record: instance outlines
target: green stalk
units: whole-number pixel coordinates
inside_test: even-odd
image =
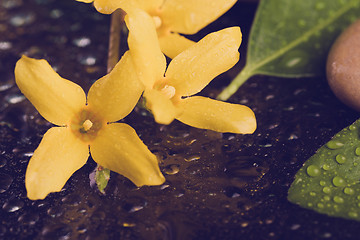
[[[111,71],[120,59],[120,49],[121,31],[124,21],[124,13],[121,9],[117,9],[116,11],[112,13],[111,17],[111,21],[109,39],[108,55],[107,68],[107,74]],[[104,194],[104,190],[106,187],[110,178],[110,170],[103,167],[97,164],[95,171],[95,181],[100,192]]]
[[[244,82],[252,76],[254,75],[254,72],[251,71],[250,72],[246,66],[232,81],[217,97],[218,100],[226,101],[227,100],[235,93]]]

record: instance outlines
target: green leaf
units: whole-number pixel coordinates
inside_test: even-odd
[[[102,167],[100,166],[98,166],[96,170],[95,176],[95,180],[97,185],[100,192],[104,194],[105,193],[104,190],[106,187],[110,178],[110,170]]]
[[[311,157],[297,173],[288,193],[288,200],[305,208],[309,208],[321,213],[333,216],[354,219],[360,221],[360,135],[360,119],[351,125],[338,133],[326,144],[319,149],[316,154]]]
[[[332,43],[341,32],[345,28],[357,19],[360,15],[360,0],[303,0],[299,1],[285,0],[263,0],[259,4],[251,30],[247,54],[247,59],[245,67],[235,79],[223,91],[217,99],[226,100],[237,91],[237,90],[247,79],[256,74],[260,74],[285,77],[291,78],[296,77],[303,77],[319,75],[323,75],[325,71],[326,56]]]

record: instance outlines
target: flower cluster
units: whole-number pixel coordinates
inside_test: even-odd
[[[102,166],[125,176],[138,186],[162,184],[165,180],[159,168],[156,156],[152,154],[129,125],[117,122],[131,112],[142,95],[146,101],[146,106],[153,114],[156,121],[162,124],[169,124],[175,119],[194,127],[213,130],[218,132],[251,133],[256,130],[256,120],[253,111],[245,106],[222,102],[208,98],[194,95],[201,91],[212,79],[231,68],[239,59],[238,49],[241,42],[240,28],[232,27],[209,34],[197,43],[183,37],[178,33],[193,34],[228,10],[236,1],[219,0],[208,2],[204,0],[95,0],[94,4],[99,12],[109,14],[121,7],[126,13],[125,21],[129,30],[128,43],[129,49],[109,74],[96,81],[91,87],[87,96],[80,86],[59,76],[45,60],[36,60],[23,56],[18,62],[15,68],[16,83],[22,92],[31,102],[45,119],[58,126],[48,130],[30,160],[25,177],[26,188],[30,199],[42,199],[52,192],[60,191],[71,175],[85,164],[90,154],[96,163]],[[173,59],[167,67],[164,53]],[[89,0],[80,0],[84,2],[93,2]]]

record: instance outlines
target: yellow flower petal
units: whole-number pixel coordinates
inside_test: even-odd
[[[120,123],[113,123],[103,127],[99,132],[97,138],[90,144],[90,152],[95,162],[102,166],[118,173],[126,177],[138,186],[147,185],[159,185],[163,183],[165,179],[159,169],[158,162],[156,156],[149,151],[149,150],[139,138],[136,133],[135,130],[126,124]]]
[[[165,95],[159,91],[148,89],[150,90],[145,90],[144,95],[146,99],[146,107],[151,110],[152,113],[156,122],[162,124],[170,124],[175,118],[178,113],[171,100]]]
[[[131,1],[127,0],[95,0],[94,3],[95,8],[101,13],[105,14],[109,14],[113,13],[116,9],[121,8],[126,8],[127,5],[131,3],[132,0]]]
[[[256,120],[253,111],[249,108],[243,105],[227,103],[203,97],[195,96],[180,100],[179,108],[183,108],[183,113],[175,119],[177,119],[186,124],[197,128],[208,129],[219,132],[226,132],[247,134],[255,132],[256,126]]]
[[[159,37],[160,46],[163,53],[167,56],[171,58],[174,58],[179,54],[194,44],[196,43],[176,33],[168,33],[170,34],[166,34]]]
[[[84,92],[81,87],[74,83],[59,76],[51,67],[46,60],[39,60],[33,59],[23,56],[17,63],[15,69],[15,76],[16,82],[21,91],[30,101],[44,118],[50,122],[59,125],[65,125],[69,123],[70,119],[84,107],[86,103],[86,97]]]
[[[130,53],[134,61],[137,71],[141,80],[147,88],[152,88],[155,82],[163,77],[166,67],[166,61],[165,57],[161,52],[155,27],[153,20],[148,14],[143,11],[139,9],[134,9],[129,11],[125,19],[127,26],[129,29],[128,46],[129,44]]]
[[[177,92],[181,96],[190,96],[195,94],[202,90],[213,78],[226,71],[236,64],[239,58],[239,54],[238,49],[241,42],[241,33],[239,27],[231,27],[209,34],[197,43],[174,58],[169,65],[165,75],[168,80],[168,84],[175,87]]]
[[[95,0],[77,0],[75,1],[87,3],[91,3]]]
[[[30,160],[26,171],[25,182],[28,198],[32,200],[43,199],[51,192],[57,192],[61,190],[71,175],[85,164],[89,155],[88,145],[74,136],[67,127],[53,127],[46,132],[42,140]]]
[[[115,122],[127,116],[133,109],[137,103],[141,95],[144,88],[143,84],[139,80],[135,70],[133,62],[128,51],[126,52],[110,73],[95,82],[91,87],[88,94],[88,104],[91,109],[108,122]]]
[[[164,25],[171,27],[171,31],[177,32],[185,34],[194,34],[207,25],[215,20],[231,8],[235,4],[236,0],[171,0],[167,0],[162,7],[162,17]]]
[[[150,13],[155,11],[163,4],[164,0],[135,0],[137,2],[138,7],[139,7],[145,11]],[[134,0],[130,0],[130,1],[134,1]]]

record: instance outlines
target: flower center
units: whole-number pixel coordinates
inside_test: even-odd
[[[175,87],[168,85],[166,85],[159,91],[170,99],[175,96],[176,91]]]
[[[84,109],[75,115],[71,122],[70,127],[72,131],[77,137],[86,142],[89,142],[95,139],[99,130],[100,130],[103,124],[104,124],[101,118],[91,111],[87,109]]]
[[[152,17],[155,24],[155,26],[157,29],[160,28],[161,24],[162,26],[162,21],[160,17],[158,16],[154,16]]]
[[[82,124],[82,128],[80,128],[80,131],[85,133],[89,130],[90,130],[93,125],[93,123],[88,119]]]

